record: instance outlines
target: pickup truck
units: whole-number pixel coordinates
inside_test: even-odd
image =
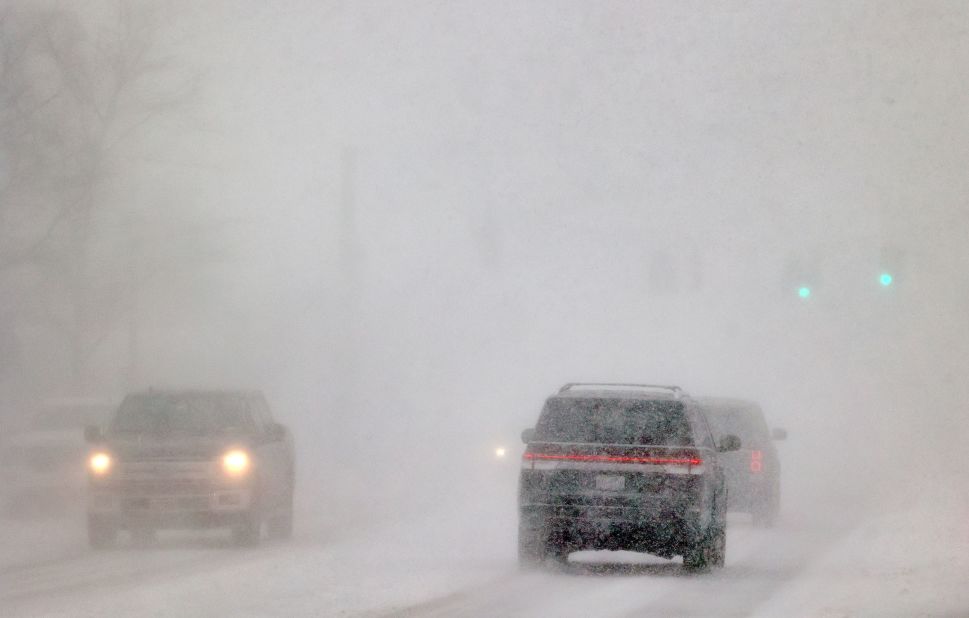
[[[106,427],[88,426],[84,434],[91,448],[88,458],[88,534],[91,547],[100,548],[112,545],[122,529],[138,540],[151,539],[157,529],[225,527],[231,529],[236,543],[250,546],[260,541],[264,524],[270,538],[290,537],[293,525],[294,453],[290,431],[274,420],[264,396],[258,392],[234,391],[150,391],[128,394]]]

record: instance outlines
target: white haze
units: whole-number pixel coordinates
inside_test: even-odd
[[[784,512],[810,519],[820,503],[851,509],[919,501],[927,484],[965,491],[965,476],[953,463],[969,435],[965,414],[969,360],[967,228],[969,10],[961,3],[437,2],[177,2],[162,3],[159,48],[199,81],[193,104],[179,117],[147,127],[103,198],[159,218],[185,216],[206,223],[209,257],[190,264],[185,276],[147,291],[139,300],[140,364],[136,384],[125,384],[128,345],[122,329],[100,348],[90,382],[115,399],[128,387],[178,385],[262,388],[298,444],[301,529],[398,525],[435,506],[440,514],[491,513],[512,521],[520,430],[533,424],[544,397],[570,380],[676,383],[696,395],[728,395],[761,400],[772,425],[786,427]],[[47,6],[82,11],[92,32],[108,26],[114,3],[17,3],[12,7]],[[821,275],[810,299],[802,301],[784,267],[795,257],[815,263]],[[66,377],[39,363],[24,370],[38,395],[68,390]],[[876,279],[885,246],[902,248],[906,258],[893,288],[880,290]],[[495,472],[494,447],[507,446],[510,458]],[[119,224],[105,238],[127,242]]]

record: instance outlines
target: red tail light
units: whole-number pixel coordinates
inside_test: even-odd
[[[751,451],[750,470],[753,473],[758,473],[762,472],[763,466],[763,460],[762,451],[758,450],[753,450],[755,451]]]

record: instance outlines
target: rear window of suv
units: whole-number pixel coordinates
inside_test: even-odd
[[[691,430],[681,402],[662,400],[648,400],[617,398],[571,398],[552,398],[547,401],[536,426],[536,440],[550,442],[679,446],[692,446]]]

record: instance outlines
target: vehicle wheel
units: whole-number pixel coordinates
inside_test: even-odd
[[[293,500],[291,492],[286,504],[282,509],[281,512],[276,514],[267,521],[267,535],[270,539],[279,540],[291,538],[293,531]]]
[[[715,524],[710,532],[710,539],[713,555],[713,566],[719,568],[725,567],[726,547],[727,515],[728,507],[726,487],[718,503],[719,508],[716,514]]]
[[[552,559],[557,569],[564,569],[568,567],[568,559],[572,550],[568,545],[562,544],[560,539],[549,538],[546,542],[546,556]]]
[[[721,568],[725,565],[726,545],[726,527],[723,522],[718,524],[712,533],[711,543],[712,557],[712,566],[716,568]]]
[[[711,547],[709,543],[704,541],[689,549],[683,556],[683,565],[686,570],[692,572],[705,572],[709,570],[712,565]]]
[[[244,514],[232,529],[233,539],[236,545],[241,546],[254,546],[258,545],[261,539],[261,519],[255,511],[251,511]]]
[[[547,532],[544,525],[536,526],[529,526],[520,522],[518,533],[518,557],[519,567],[523,569],[534,569],[541,565],[547,554]]]
[[[716,515],[717,519],[711,523],[699,542],[688,550],[683,557],[684,569],[693,572],[706,572],[712,567],[722,567],[725,559],[725,548],[726,532],[725,523],[722,519],[722,515]]]
[[[89,545],[95,549],[103,549],[113,546],[117,538],[118,530],[117,526],[111,522],[99,517],[89,515],[87,524]]]

